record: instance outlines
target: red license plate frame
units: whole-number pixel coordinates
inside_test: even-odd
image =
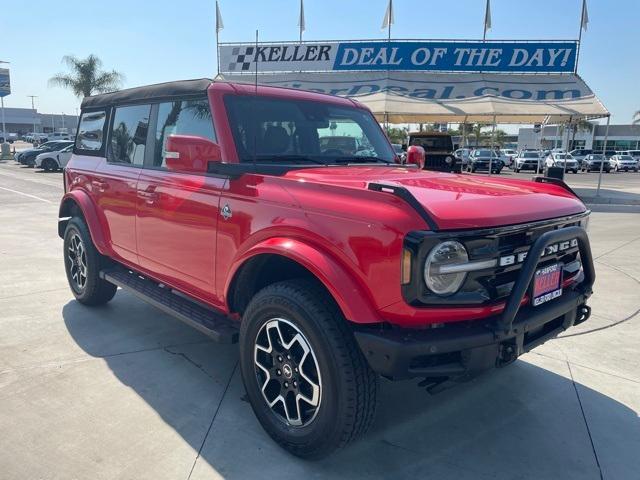
[[[531,304],[536,307],[561,296],[562,294],[563,267],[562,263],[554,263],[537,269],[532,280],[531,293]]]

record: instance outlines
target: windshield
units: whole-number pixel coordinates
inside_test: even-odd
[[[450,136],[442,135],[437,136],[410,136],[410,145],[420,146],[426,151],[453,151],[453,146],[452,141]]]
[[[588,157],[592,160],[602,160],[603,156],[600,154],[595,154]]]
[[[474,152],[474,156],[479,156],[488,157],[490,156],[497,157],[497,155],[494,151],[490,150],[477,150]]]
[[[635,160],[629,155],[621,155],[618,157],[622,160],[627,160],[631,161]]]
[[[533,159],[539,158],[539,156],[537,153],[533,152],[525,152],[523,155],[524,158],[528,158]]]
[[[572,158],[571,154],[566,154],[562,153],[564,154],[555,154],[555,159],[558,160],[564,160],[566,157],[566,160],[573,160],[573,156]]]
[[[335,163],[379,162],[390,163],[394,161],[395,154],[381,129],[372,115],[367,111],[357,108],[339,106],[322,102],[294,100],[262,97],[229,95],[224,99],[229,113],[231,127],[240,162],[283,162],[328,164]]]

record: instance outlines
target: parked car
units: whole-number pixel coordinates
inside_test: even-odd
[[[466,170],[469,161],[469,157],[471,153],[472,149],[468,148],[460,148],[454,151],[454,156],[458,164],[460,164],[462,170]]]
[[[621,171],[631,171],[638,172],[638,162],[630,155],[617,154],[612,156],[609,160],[610,167],[616,172]]]
[[[35,160],[37,156],[43,153],[53,152],[57,152],[68,146],[73,144],[73,142],[67,141],[53,141],[51,142],[47,142],[43,144],[36,148],[26,150],[22,152],[16,160],[21,164],[27,166],[35,166]]]
[[[58,151],[54,150],[42,153],[36,156],[34,162],[34,167],[43,169],[46,171],[55,171],[64,168],[68,162],[71,156],[73,148],[73,142],[64,148]]]
[[[16,133],[12,133],[8,132],[7,133],[3,132],[0,131],[0,144],[7,142],[8,143],[14,143],[14,141],[16,141],[18,137]]]
[[[421,146],[425,152],[425,169],[430,170],[453,172],[460,172],[460,165],[456,160],[454,153],[452,138],[450,134],[441,132],[410,132],[408,135],[407,146]]]
[[[582,171],[590,172],[592,171],[596,171],[600,172],[601,167],[604,172],[608,173],[611,171],[611,167],[608,161],[605,159],[603,163],[603,154],[590,154],[585,157],[582,163]]]
[[[67,132],[51,132],[46,134],[47,136],[48,141],[59,140],[71,140],[71,135]]]
[[[547,167],[562,167],[568,172],[578,173],[578,163],[570,154],[566,153],[551,153],[546,159],[545,163]]]
[[[504,164],[494,149],[475,149],[471,152],[467,166],[467,172],[488,171],[491,167],[491,173],[500,174]]]
[[[428,171],[395,163],[395,152],[370,110],[348,99],[288,89],[202,80],[161,83],[84,98],[75,148],[64,174],[65,193],[60,204],[58,231],[63,240],[63,261],[69,286],[77,301],[90,307],[107,303],[117,294],[118,286],[222,342],[239,342],[239,369],[248,401],[266,432],[280,445],[298,457],[320,458],[361,436],[373,422],[379,375],[391,380],[422,378],[431,392],[515,361],[517,357],[590,317],[587,301],[596,278],[586,230],[590,211],[562,182],[519,181]],[[322,134],[333,121],[347,121],[358,137],[366,137],[372,155],[366,157],[342,155],[320,151]],[[423,156],[423,149],[409,147],[411,156]]]
[[[640,164],[640,150],[629,150],[621,153],[624,153],[622,154],[630,155]]]
[[[514,160],[513,168],[515,172],[519,172],[522,170],[527,170],[540,171],[543,165],[543,161],[540,155],[537,151],[522,151]]]
[[[582,167],[582,163],[585,157],[593,153],[594,152],[590,149],[584,149],[580,148],[582,149],[575,149],[570,152],[569,152],[572,156],[578,163],[578,166],[580,170]]]
[[[517,157],[518,153],[516,150],[510,149],[500,149],[500,157],[503,162],[507,167],[512,168],[514,160]]]

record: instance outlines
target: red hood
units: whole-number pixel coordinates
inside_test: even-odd
[[[561,187],[551,184],[536,183],[532,181],[474,175],[421,171],[410,168],[373,167],[367,166],[350,166],[346,167],[318,168],[295,170],[288,173],[287,178],[304,180],[310,182],[363,189],[367,188],[369,183],[376,182],[402,186],[408,189],[431,215],[441,229],[460,229],[490,227],[516,224],[576,214],[586,211],[584,204],[577,198]]]

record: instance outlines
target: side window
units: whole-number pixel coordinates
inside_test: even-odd
[[[144,161],[145,148],[149,123],[150,109],[150,105],[137,105],[135,106],[117,107],[115,110],[110,138],[109,151],[107,157],[108,161],[114,163],[123,163],[142,166]]]
[[[174,134],[190,135],[203,137],[215,141],[216,139],[213,127],[212,118],[208,100],[203,98],[202,100],[181,100],[159,104],[155,136],[155,150],[153,162],[153,167],[165,167],[166,149],[166,141],[169,135]]]
[[[102,149],[103,143],[103,135],[106,118],[106,111],[97,111],[93,112],[86,112],[82,113],[79,124],[75,147],[79,150],[88,151],[98,151]]]

